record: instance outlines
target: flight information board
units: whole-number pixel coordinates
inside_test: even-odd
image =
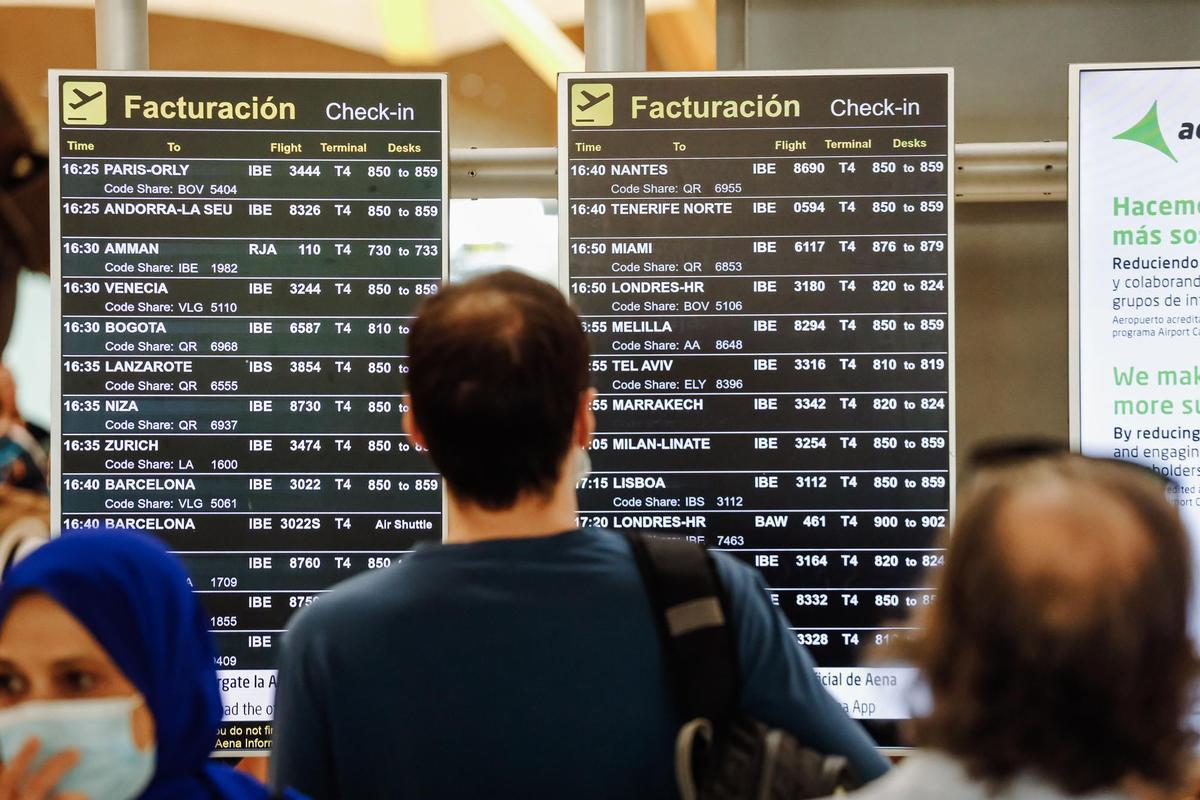
[[[444,76],[51,72],[54,263],[54,514],[64,530],[101,523],[155,533],[183,557],[217,638],[226,719],[218,751],[258,752],[270,746],[276,645],[289,617],[334,583],[362,571],[389,566],[421,541],[441,538],[441,479],[401,429],[407,334],[416,306],[446,278],[446,92]]]
[[[903,634],[907,615],[933,598],[925,572],[942,561],[935,537],[947,521],[951,500],[953,423],[952,300],[953,149],[951,71],[926,70],[877,73],[723,73],[562,75],[560,79],[559,160],[562,279],[590,337],[598,432],[591,451],[594,470],[580,487],[581,524],[671,531],[736,554],[761,570],[798,637],[815,655],[823,681],[853,716],[873,722],[889,739],[890,722],[908,715],[903,685],[912,671],[860,666],[863,650]]]

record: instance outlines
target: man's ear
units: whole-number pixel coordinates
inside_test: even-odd
[[[597,395],[595,388],[589,388],[580,395],[579,406],[577,407],[574,437],[574,442],[578,447],[586,449],[590,446],[595,429],[595,416],[591,406]]]
[[[426,445],[425,438],[418,426],[415,419],[411,397],[405,394],[401,400],[406,404],[408,410],[403,416],[402,424],[404,432],[409,436],[415,445],[423,449],[428,450]]]

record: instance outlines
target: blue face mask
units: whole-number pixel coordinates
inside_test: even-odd
[[[31,773],[60,751],[75,749],[79,754],[79,761],[54,787],[56,792],[81,792],[91,800],[133,800],[150,783],[155,767],[155,751],[153,746],[141,751],[134,743],[132,728],[132,713],[143,701],[139,697],[61,701],[31,701],[0,711],[0,760],[11,761],[28,739],[36,737],[40,745]]]

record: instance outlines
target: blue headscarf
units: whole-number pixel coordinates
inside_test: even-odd
[[[157,764],[153,778],[141,797],[145,800],[198,800],[203,799],[260,800],[269,796],[267,790],[251,778],[209,761],[223,715],[214,662],[215,652],[203,610],[192,591],[183,566],[158,541],[146,535],[109,529],[68,532],[35,551],[13,568],[0,587],[0,624],[19,595],[37,591],[55,600],[87,628],[145,700],[155,722]]]

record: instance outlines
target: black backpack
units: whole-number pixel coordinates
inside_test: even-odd
[[[626,532],[625,536],[631,546],[659,628],[664,661],[684,722],[676,739],[675,772],[681,800],[794,800],[823,797],[859,786],[845,757],[822,754],[803,746],[788,732],[773,728],[739,711],[740,683],[736,637],[729,621],[729,605],[708,551],[701,545],[679,539]]]

